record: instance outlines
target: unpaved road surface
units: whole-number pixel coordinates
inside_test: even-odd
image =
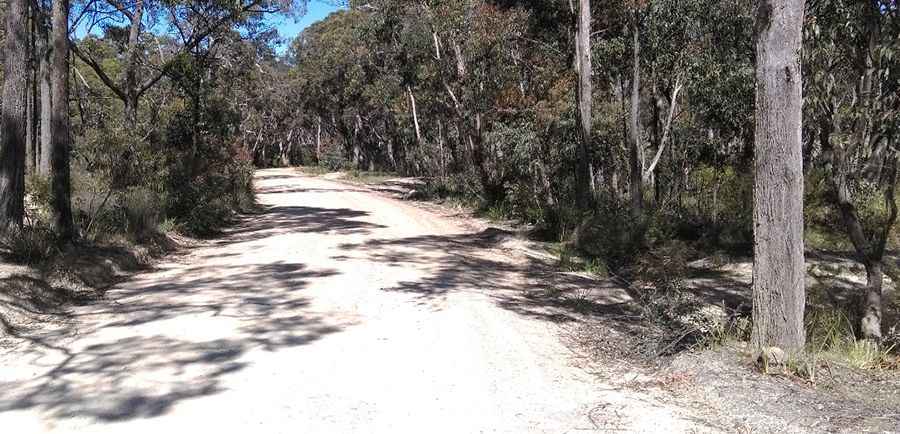
[[[644,394],[616,387],[581,368],[559,339],[554,324],[521,296],[523,286],[535,286],[526,266],[501,250],[489,247],[455,221],[357,187],[301,176],[290,170],[267,170],[257,173],[258,198],[267,211],[251,216],[220,239],[113,288],[105,300],[73,309],[71,331],[51,333],[0,350],[0,426],[4,432],[22,434],[35,432],[136,433],[515,433],[710,431],[694,425],[689,414]]]

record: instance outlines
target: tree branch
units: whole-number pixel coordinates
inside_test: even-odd
[[[187,43],[185,43],[179,51],[173,54],[169,61],[165,62],[159,70],[156,75],[147,80],[140,88],[137,93],[138,97],[142,95],[151,88],[161,79],[172,70],[175,64],[175,61],[180,54],[191,50],[201,43],[204,39],[227,22],[236,20],[242,14],[248,12],[255,7],[261,4],[262,0],[253,0],[252,2],[243,7],[238,11],[222,17],[202,31],[190,37]]]
[[[75,42],[70,40],[69,44],[71,49],[75,55],[89,66],[97,75],[106,86],[116,94],[121,100],[125,101],[126,97],[124,92],[105,72],[98,62],[92,58],[89,54],[82,51]]]

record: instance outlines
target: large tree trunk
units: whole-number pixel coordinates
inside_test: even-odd
[[[39,57],[38,76],[40,99],[40,152],[35,156],[38,161],[38,172],[44,176],[49,176],[50,172],[51,129],[51,123],[52,101],[50,77],[50,58],[51,52],[49,42],[49,29],[43,16],[40,20],[36,37],[37,43],[37,50]]]
[[[54,228],[63,242],[71,241],[75,235],[71,208],[70,161],[70,124],[68,108],[68,91],[69,55],[68,22],[69,4],[68,0],[54,0],[52,6],[52,42],[53,48],[51,70],[51,90],[54,103],[51,116],[52,129],[50,174],[52,195],[51,202]]]
[[[0,140],[0,230],[7,229],[11,226],[21,226],[24,214],[24,180],[26,121],[27,51],[27,2],[23,0],[11,0],[7,1],[4,58],[4,77],[2,101],[2,140]]]
[[[28,10],[28,49],[27,62],[26,115],[26,137],[25,148],[26,160],[25,167],[26,175],[33,173],[35,167],[34,163],[37,121],[36,104],[36,96],[37,62],[35,46],[35,21],[38,16],[38,11],[34,10],[35,5],[29,5]]]
[[[576,96],[577,112],[579,131],[579,139],[576,153],[576,199],[578,208],[589,208],[593,199],[590,179],[592,171],[590,161],[590,155],[592,120],[592,67],[590,35],[591,29],[590,0],[578,0],[578,4],[575,45],[576,51],[575,67],[577,72],[578,82]]]
[[[802,127],[802,76],[799,54],[801,49],[804,0],[760,0],[757,6],[756,39],[756,124],[755,141],[753,306],[752,349],[757,354],[767,347],[777,347],[790,354],[802,351],[805,341],[803,318],[805,303],[805,270],[803,232],[803,188],[801,131]]]

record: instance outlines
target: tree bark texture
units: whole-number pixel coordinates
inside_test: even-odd
[[[790,354],[802,351],[805,341],[803,321],[805,302],[805,270],[803,228],[802,117],[802,77],[800,58],[804,4],[804,0],[759,0],[756,13],[756,84],[754,212],[753,317],[751,345],[756,354],[766,347],[777,347]]]
[[[52,6],[52,26],[51,35],[53,48],[50,72],[52,98],[54,102],[51,115],[51,156],[50,166],[51,188],[51,208],[54,228],[62,241],[70,241],[74,236],[74,227],[71,208],[71,187],[69,162],[70,158],[70,123],[68,107],[69,85],[68,81],[69,65],[69,53],[68,24],[69,4],[68,0],[54,0]]]
[[[592,138],[592,66],[590,34],[591,36],[591,27],[590,0],[578,0],[576,35],[576,54],[575,65],[578,77],[576,98],[579,133],[579,138],[576,159],[576,199],[578,208],[588,208],[592,202],[590,157],[589,151]]]
[[[640,102],[640,89],[641,83],[640,74],[640,38],[639,21],[636,17],[634,21],[632,49],[633,53],[633,66],[631,82],[630,110],[629,114],[628,127],[630,174],[629,188],[631,212],[634,219],[640,219],[643,215],[644,204],[643,197],[643,176],[644,172],[643,153],[641,139]]]
[[[7,229],[12,226],[21,226],[24,215],[24,179],[26,132],[27,56],[28,47],[27,38],[27,2],[23,0],[9,0],[7,4],[5,45],[4,50],[4,77],[2,101],[2,127],[0,143],[0,230]]]
[[[38,66],[38,84],[40,96],[40,152],[35,155],[38,162],[38,172],[44,176],[49,176],[50,172],[51,128],[51,122],[52,102],[50,78],[50,63],[51,51],[49,41],[49,30],[45,19],[41,17],[39,21],[38,30],[36,37],[37,53],[39,57]]]

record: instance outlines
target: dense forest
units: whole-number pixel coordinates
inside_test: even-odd
[[[291,41],[282,41],[267,17],[302,14],[305,5],[266,0],[216,1],[88,0],[8,0],[3,11],[3,141],[0,147],[0,221],[9,250],[30,258],[55,247],[102,240],[119,233],[141,238],[162,227],[199,235],[214,234],[235,212],[251,208],[253,168],[302,165],[334,170],[392,172],[426,179],[423,196],[463,199],[490,214],[530,223],[545,239],[560,240],[615,274],[634,269],[647,252],[670,251],[674,245],[755,255],[753,345],[795,351],[804,347],[804,249],[850,249],[866,272],[866,288],[848,308],[859,337],[880,341],[890,324],[883,324],[883,297],[900,273],[886,255],[897,246],[897,176],[900,140],[900,7],[895,0],[768,0],[759,2],[680,0],[353,0]]]

